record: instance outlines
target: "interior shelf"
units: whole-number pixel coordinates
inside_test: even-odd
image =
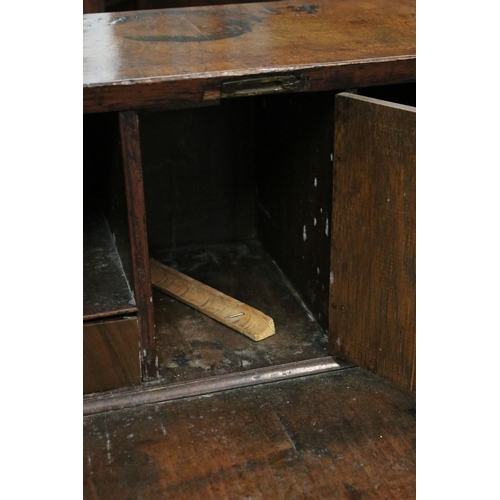
[[[329,355],[327,334],[318,324],[279,269],[257,240],[247,240],[229,244],[187,246],[175,250],[155,251],[154,256],[158,261],[260,310],[274,319],[276,334],[258,342],[252,340],[159,291],[154,290],[155,319],[161,379],[171,382],[179,382],[320,357]]]
[[[93,213],[84,217],[83,259],[83,320],[90,320],[138,312],[135,301],[129,282],[125,275],[117,249],[105,218],[102,214]]]

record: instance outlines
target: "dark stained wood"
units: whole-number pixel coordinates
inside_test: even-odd
[[[83,394],[131,386],[140,384],[141,376],[139,357],[139,342],[137,318],[125,318],[116,320],[110,320],[84,324],[83,329]]]
[[[290,74],[303,81],[302,91],[315,91],[415,81],[415,0],[381,0],[375,4],[361,0],[318,0],[313,4],[305,4],[298,0],[287,0],[282,2],[214,6],[105,14],[91,14],[84,17],[84,112],[117,110],[144,107],[182,107],[219,101],[222,83],[243,78]]]
[[[299,298],[283,277],[279,270],[256,240],[231,244],[219,245],[200,245],[153,253],[156,259],[220,291],[267,313],[274,319],[276,331],[275,335],[256,343],[170,297],[158,291],[154,291],[155,318],[161,379],[170,382],[181,382],[252,369],[322,357],[328,355],[328,343],[327,334],[307,311]]]
[[[150,279],[144,195],[141,158],[139,125],[138,116],[134,111],[120,113],[119,118],[128,212],[135,288],[135,297],[138,309],[138,313],[140,336],[140,352],[142,363],[142,377],[144,381],[156,379],[158,375],[158,362],[156,352],[152,294]]]
[[[354,366],[341,360],[337,360],[330,356],[254,369],[206,378],[188,382],[170,383],[162,382],[124,389],[108,391],[103,393],[84,395],[83,402],[83,415],[90,415],[115,410],[197,396],[201,396],[236,389],[318,374],[336,370],[341,370]]]
[[[215,394],[84,417],[84,499],[118,500],[127,498],[226,499],[300,499],[415,498],[415,395],[402,390],[385,380],[358,368]]]
[[[221,243],[255,237],[255,191],[253,187],[255,174],[254,158],[255,136],[255,99],[240,99],[224,102],[217,106],[194,109],[140,114],[141,144],[149,246],[151,251],[200,243]]]
[[[264,97],[257,118],[256,156],[257,208],[257,221],[258,233],[264,245],[297,290],[323,329],[328,329],[331,209],[332,185],[333,127],[334,119],[333,109],[335,96],[333,92]]]
[[[416,105],[416,82],[404,84],[388,85],[358,89],[357,92],[360,95],[388,101],[415,107]]]
[[[333,218],[331,264],[332,273],[330,291],[330,348],[331,352],[388,378],[405,388],[415,389],[415,302],[416,298],[415,225],[415,134],[416,114],[414,108],[350,94],[339,94],[336,103]]]
[[[83,0],[83,13],[86,14],[93,13],[104,12],[105,6],[105,0]]]
[[[124,109],[172,109],[214,105],[220,102],[221,87],[228,79],[224,76],[214,77],[209,80],[204,75],[203,77],[186,80],[161,81],[147,87],[146,93],[142,85],[97,86],[84,88],[84,113],[95,113],[103,111],[114,111]],[[416,66],[415,58],[387,62],[371,61],[338,66],[300,69],[289,73],[305,79],[307,84],[303,89],[304,92],[311,92],[338,89],[356,88],[367,85],[410,82],[415,80]]]
[[[103,215],[98,214],[84,218],[83,232],[83,319],[86,320],[136,312],[137,308],[131,290],[130,285],[125,274],[115,245],[106,220]]]

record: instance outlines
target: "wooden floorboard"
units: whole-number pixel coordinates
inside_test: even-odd
[[[176,401],[148,405],[84,417],[84,499],[114,499],[253,499],[394,498],[415,498],[415,395],[400,389],[388,381],[358,368],[346,370]]]

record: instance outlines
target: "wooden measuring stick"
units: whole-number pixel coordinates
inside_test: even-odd
[[[162,291],[214,319],[256,341],[262,340],[276,333],[273,319],[258,310],[204,284],[150,258],[151,279],[152,286]]]

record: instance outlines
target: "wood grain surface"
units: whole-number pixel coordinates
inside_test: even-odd
[[[156,288],[193,308],[255,341],[260,341],[276,333],[273,319],[262,312],[236,299],[221,292],[151,258],[150,263],[152,285]]]
[[[384,376],[408,389],[415,389],[416,279],[416,214],[415,210],[416,154],[415,132],[416,118],[415,108],[351,94],[338,94],[336,104],[333,213],[330,294],[330,349],[332,353]]]
[[[149,405],[84,417],[84,499],[116,500],[136,498],[155,499],[165,498],[230,500],[257,499],[289,500],[296,499],[415,499],[415,395],[402,390],[385,380],[358,368],[340,371],[165,403]]]
[[[222,84],[234,79],[285,74],[295,75],[303,91],[338,89],[411,81],[415,80],[415,0],[381,0],[374,2],[359,0],[318,0],[311,5],[298,0],[277,2],[214,6],[101,14],[84,15],[84,112],[90,112],[161,106],[166,107],[181,107],[216,102],[220,99]]]
[[[83,394],[139,385],[141,380],[141,373],[139,359],[139,339],[137,317],[114,320],[110,320],[83,324]]]
[[[156,351],[156,345],[153,304],[149,265],[149,253],[147,235],[142,168],[140,143],[139,120],[137,114],[132,111],[119,113],[119,121],[126,194],[133,269],[134,276],[135,298],[138,310],[138,316],[140,335],[140,351],[143,382],[158,378],[158,363]]]

